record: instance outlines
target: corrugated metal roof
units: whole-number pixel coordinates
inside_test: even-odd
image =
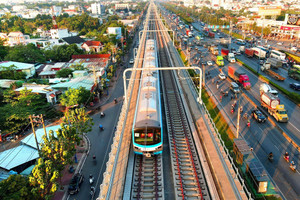
[[[14,65],[17,67],[15,68],[21,70],[23,69],[27,69],[34,68],[34,64],[23,63],[19,62],[9,61],[2,61],[4,62],[0,62],[0,66],[3,67],[8,67],[12,65]]]
[[[35,140],[34,135],[32,132],[31,134],[27,136],[27,137],[22,140],[21,139],[21,143],[27,145],[36,149],[37,149],[36,143]],[[42,146],[39,144],[43,143],[43,139],[42,138],[45,133],[44,134],[44,129],[42,128],[36,130],[36,135],[39,146],[40,147]],[[46,129],[47,135],[51,129],[52,130],[54,131],[54,136],[56,136],[56,129],[57,131],[60,127],[60,125],[55,125],[57,126],[46,127]]]
[[[38,152],[37,150],[33,148],[26,145],[20,145],[20,146],[10,149],[0,153],[0,167],[7,170],[10,170],[20,165],[30,161],[38,158],[39,157]]]
[[[78,88],[83,87],[88,90],[91,90],[94,84],[94,80],[92,76],[83,76],[85,77],[80,77],[73,79],[68,82],[59,83],[51,86],[53,88],[58,89],[63,88],[70,89],[68,88],[80,89]]]

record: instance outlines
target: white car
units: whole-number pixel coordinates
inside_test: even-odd
[[[221,80],[225,80],[226,78],[225,74],[222,72],[218,75]]]
[[[296,52],[297,51],[297,47],[291,47],[290,50]]]
[[[277,45],[282,46],[282,43],[277,43]]]
[[[134,60],[132,59],[130,59],[129,63],[132,64],[134,63]]]
[[[213,65],[212,61],[208,61],[207,64],[207,65],[211,65],[209,66]]]

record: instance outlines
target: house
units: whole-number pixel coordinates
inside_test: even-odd
[[[26,88],[26,89],[31,90],[32,94],[33,93],[39,94],[45,97],[49,103],[54,104],[57,102],[56,93],[59,92],[55,90],[50,87],[49,85],[35,84],[25,83],[27,84],[23,84],[23,86],[17,89],[15,89],[16,92],[20,92],[22,90]]]
[[[111,58],[111,54],[89,54],[85,55],[72,55],[72,60],[69,61],[69,65],[80,64],[90,71],[93,71],[95,67],[95,71],[100,73],[99,76],[101,76],[103,75],[110,64]]]
[[[122,34],[121,27],[108,27],[107,29],[108,35],[117,35],[116,39],[120,39],[122,36]]]
[[[84,42],[81,46],[81,48],[88,52],[94,52],[98,53],[98,52],[102,51],[102,50],[104,46],[100,41],[88,41]]]
[[[1,68],[2,67],[9,67],[13,65],[16,67],[16,71],[21,71],[25,73],[27,79],[35,75],[36,70],[34,64],[23,63],[19,62],[9,61],[2,61],[4,62],[0,62],[0,70],[6,70]]]
[[[33,169],[31,166],[35,164],[37,158],[38,159],[39,158],[39,154],[37,149],[36,142],[37,140],[40,149],[41,147],[41,143],[43,143],[43,139],[42,138],[45,134],[44,130],[45,129],[41,128],[35,131],[36,139],[35,138],[33,132],[22,140],[21,141],[19,146],[12,148],[2,152],[0,152],[0,168],[1,174],[9,174],[8,172],[12,170],[18,173],[20,173],[26,169],[30,167]],[[51,129],[54,132],[54,136],[57,136],[56,131],[56,130],[60,129],[60,125],[58,125],[54,126],[46,127],[46,131],[48,134]]]
[[[50,29],[50,35],[52,39],[61,39],[65,37],[69,37],[69,34],[68,29]]]
[[[44,79],[55,78],[56,76],[56,72],[64,68],[65,66],[66,68],[66,63],[64,62],[60,62],[53,64],[49,64],[45,66],[44,67],[42,71],[38,74],[39,76],[40,77]]]
[[[62,38],[63,41],[70,45],[71,44],[77,44],[77,45],[80,49],[81,45],[86,41],[84,39],[78,36],[69,36],[71,37],[66,37]]]
[[[10,32],[8,35],[8,42],[9,46],[13,46],[22,44],[25,45],[27,44],[27,41],[26,40],[30,39],[29,35],[25,35],[21,32],[19,31],[17,32]]]
[[[94,80],[94,76],[92,75],[87,75],[89,76],[85,76],[72,79],[68,82],[62,82],[57,84],[51,85],[51,87],[60,91],[64,92],[71,88],[75,89],[79,89],[81,87],[85,88],[85,89],[90,91],[93,92],[96,85],[95,86]]]

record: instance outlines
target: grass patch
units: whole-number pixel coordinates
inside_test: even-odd
[[[237,62],[241,63],[244,66],[248,69],[253,73],[255,74],[261,79],[272,85],[277,89],[289,97],[291,101],[292,101],[298,105],[300,104],[300,94],[299,94],[295,92],[291,92],[282,87],[276,83],[270,80],[264,76],[260,74],[255,70],[246,64],[241,61],[242,60],[237,59]]]
[[[188,66],[188,61],[185,55],[181,49],[179,47],[177,50],[180,55],[181,59],[182,59],[185,66]]]
[[[235,137],[229,126],[218,108],[211,99],[206,90],[204,88],[202,91],[202,99],[206,107],[210,114],[210,115],[214,122],[221,136],[221,137],[225,144],[226,147],[230,152],[233,148],[233,140]]]
[[[236,38],[237,39],[244,39],[244,37],[240,34],[232,32],[232,37]],[[224,29],[224,30],[221,31],[225,33],[228,34],[229,34],[229,30]],[[251,40],[251,38],[247,37],[246,36],[245,40]]]

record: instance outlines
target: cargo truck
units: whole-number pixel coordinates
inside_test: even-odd
[[[275,58],[271,58],[271,57],[267,59],[266,63],[270,63],[270,64],[272,68],[277,68],[275,69],[281,68],[283,64],[282,61],[279,60]]]
[[[239,51],[241,52],[245,52],[245,46],[239,46]]]
[[[227,49],[221,49],[221,54],[223,58],[225,57],[226,59],[229,53],[229,50]]]
[[[217,56],[216,59],[216,64],[220,67],[224,66],[224,61],[222,56]]]
[[[211,46],[210,48],[210,52],[214,55],[218,55],[219,52],[218,47],[214,46]]]
[[[215,33],[211,32],[209,32],[208,35],[210,38],[215,38]]]
[[[234,53],[228,53],[228,61],[232,63],[236,62],[235,58]]]
[[[300,65],[293,65],[288,71],[288,76],[296,80],[300,80]]]
[[[270,69],[271,68],[271,64],[267,62],[266,61],[263,65],[262,67],[261,65],[261,71],[262,71],[269,75],[275,79],[279,81],[283,81],[287,78],[282,77],[282,76],[275,72]]]
[[[284,105],[280,105],[280,99],[277,97],[268,92],[261,94],[261,106],[266,109],[268,110],[269,114],[275,118],[277,122],[278,121],[281,122],[286,122],[288,121],[288,117],[287,112],[284,107]]]
[[[278,97],[278,91],[273,89],[266,83],[262,83],[261,85],[260,83],[260,95],[262,95],[262,93],[266,93],[268,92],[275,96],[276,97]]]
[[[250,49],[254,50],[254,55],[261,59],[267,58],[266,57],[267,52],[257,47],[255,47]]]
[[[254,50],[246,48],[245,51],[245,55],[248,57],[253,57],[254,55]]]
[[[243,88],[248,89],[252,88],[251,87],[251,83],[249,82],[249,78],[247,74],[240,68],[238,69],[232,66],[229,66],[228,69],[228,76],[243,86]]]
[[[221,38],[220,40],[220,44],[226,48],[230,47],[229,46],[229,42],[230,42],[229,38]]]

